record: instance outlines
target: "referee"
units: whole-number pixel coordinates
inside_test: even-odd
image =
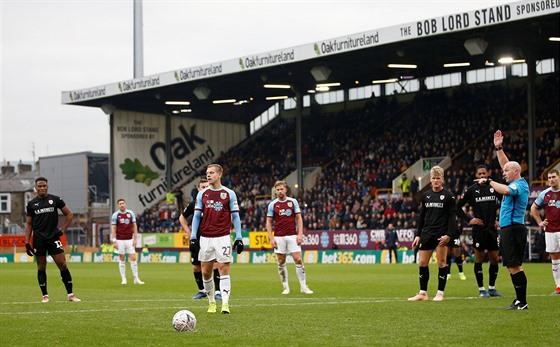
[[[503,265],[508,268],[516,294],[516,298],[510,306],[504,308],[508,310],[524,310],[528,309],[526,297],[527,283],[527,279],[523,269],[522,264],[524,257],[528,231],[524,223],[525,212],[528,205],[529,195],[529,187],[527,181],[521,177],[521,168],[519,163],[513,161],[509,161],[503,149],[503,135],[500,129],[494,133],[494,144],[498,159],[503,171],[503,176],[508,185],[498,183],[488,178],[481,178],[474,180],[478,183],[488,185],[503,196],[500,212],[500,243]]]
[[[26,251],[29,256],[35,255],[38,269],[37,275],[39,286],[43,295],[42,303],[49,303],[49,297],[47,289],[47,276],[46,272],[47,260],[47,253],[50,255],[60,270],[61,278],[66,288],[68,295],[68,301],[73,302],[81,302],[74,294],[72,288],[73,286],[71,274],[67,266],[63,247],[60,238],[67,229],[73,218],[73,213],[61,198],[54,195],[48,194],[48,181],[45,177],[40,177],[35,180],[35,188],[38,195],[27,204],[26,213],[26,228],[25,233],[26,247]],[[60,209],[65,216],[65,220],[61,230],[58,229],[58,209]],[[30,245],[31,236],[33,236],[32,242],[33,246]]]

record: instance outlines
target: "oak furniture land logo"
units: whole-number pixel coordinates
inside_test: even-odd
[[[118,165],[121,169],[124,176],[125,180],[133,180],[139,183],[143,183],[147,186],[151,185],[153,180],[154,180],[160,176],[160,174],[152,170],[148,165],[144,165],[137,159],[131,160],[130,158],[126,158],[123,164]]]

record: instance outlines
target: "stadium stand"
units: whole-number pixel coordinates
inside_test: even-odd
[[[490,144],[491,134],[497,127],[507,132],[509,157],[521,158],[521,165],[527,167],[527,126],[523,111],[526,107],[526,93],[523,87],[501,83],[490,83],[483,85],[462,85],[455,88],[418,92],[410,102],[399,103],[395,96],[377,98],[363,107],[331,113],[322,112],[318,106],[303,119],[303,166],[319,166],[324,169],[313,187],[307,187],[298,198],[304,212],[304,227],[311,230],[383,228],[389,223],[405,228],[415,228],[416,199],[389,196],[378,197],[378,190],[391,188],[391,181],[421,157],[448,156],[453,159],[453,166],[446,171],[446,186],[458,195],[471,184],[475,166],[484,163],[490,167],[494,179],[501,180],[501,173]],[[223,184],[237,191],[243,224],[245,230],[265,230],[266,205],[274,181],[288,176],[296,167],[295,148],[294,119],[278,118],[255,135],[220,156],[217,161],[226,169]],[[537,176],[560,157],[559,150],[560,146],[558,116],[560,112],[554,95],[558,95],[558,73],[539,79],[537,91],[537,149],[536,162]],[[139,223],[141,232],[176,232],[180,227],[176,220],[177,214],[157,206],[140,214]]]

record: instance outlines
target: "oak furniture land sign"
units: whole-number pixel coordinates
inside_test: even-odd
[[[115,198],[124,198],[127,202],[127,207],[138,214],[158,203],[166,197],[166,193],[188,182],[200,172],[205,172],[207,165],[215,162],[221,153],[238,144],[247,137],[244,125],[211,121],[180,118],[171,118],[171,142],[168,150],[165,144],[165,115],[122,111],[117,110],[114,114],[113,125],[113,162],[114,166]],[[167,187],[165,176],[165,167],[167,150],[171,151],[172,165],[172,187]]]

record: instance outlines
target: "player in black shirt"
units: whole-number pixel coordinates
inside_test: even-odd
[[[50,302],[47,290],[47,276],[46,272],[47,260],[47,253],[51,256],[60,271],[62,280],[66,288],[68,295],[68,300],[72,302],[81,302],[74,294],[72,288],[73,286],[71,274],[67,266],[63,247],[60,238],[67,229],[73,218],[73,213],[61,198],[54,195],[48,194],[48,181],[45,177],[40,177],[35,180],[35,188],[37,192],[37,197],[32,200],[27,204],[26,227],[25,233],[26,247],[27,254],[31,256],[35,255],[38,269],[37,277],[43,296],[42,303]],[[58,228],[58,209],[60,209],[65,216],[65,221],[60,231]],[[33,246],[30,245],[31,236],[33,236],[32,242]]]
[[[499,267],[499,254],[498,233],[497,229],[499,224],[496,218],[500,200],[498,195],[494,188],[485,184],[475,183],[466,190],[457,204],[457,216],[472,226],[473,245],[475,258],[474,270],[479,289],[479,297],[485,298],[492,297],[502,297],[495,288],[495,283],[497,278]],[[483,283],[483,277],[482,264],[484,260],[485,250],[488,250],[489,262],[489,289],[487,293]],[[488,178],[489,174],[486,165],[479,165],[476,169],[476,179]],[[472,209],[472,216],[467,216],[462,207],[467,203]]]
[[[198,252],[191,251],[191,262],[193,269],[194,278],[199,290],[193,299],[201,299],[207,297],[207,293],[204,289],[201,268],[201,263],[198,259]],[[194,214],[195,200],[192,200],[182,212],[179,218],[180,224],[187,234],[185,238],[190,239],[191,231],[189,226],[192,222],[192,218]],[[216,290],[215,295],[215,300],[221,300],[220,285],[219,287],[220,279],[219,272],[217,268],[217,262],[214,268],[214,282]],[[197,189],[200,191],[208,187],[209,184],[206,178],[201,178],[197,184]],[[200,239],[200,232],[198,235],[198,239]]]
[[[427,291],[429,279],[429,261],[435,248],[438,268],[438,290],[436,295],[433,300],[442,302],[447,279],[447,269],[446,265],[447,243],[456,236],[456,206],[454,196],[443,188],[444,176],[444,172],[442,168],[438,166],[433,166],[430,172],[431,189],[423,194],[421,205],[421,209],[418,220],[418,228],[417,233],[412,245],[413,248],[419,247],[418,259],[419,269],[420,292],[417,295],[408,299],[410,301],[423,301],[428,300],[428,296]]]

